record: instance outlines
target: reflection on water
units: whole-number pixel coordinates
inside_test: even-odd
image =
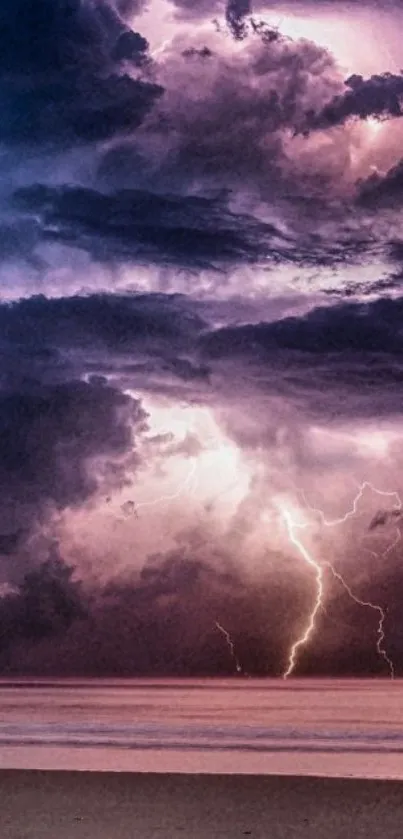
[[[97,769],[104,770],[277,773],[356,775],[364,777],[403,777],[403,682],[340,680],[237,680],[165,680],[0,682],[0,767]]]

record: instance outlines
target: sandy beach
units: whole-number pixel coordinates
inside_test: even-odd
[[[50,772],[8,770],[0,772],[0,836],[4,839],[139,839],[183,839],[235,839],[246,835],[259,839],[294,839],[301,836],[316,839],[348,839],[352,837],[371,839],[402,839],[403,783],[392,781],[287,777],[172,775],[112,773]]]

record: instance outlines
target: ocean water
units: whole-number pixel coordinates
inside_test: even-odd
[[[403,681],[353,680],[273,680],[234,679],[230,680],[160,680],[0,681],[0,768],[73,769],[107,771],[209,772],[324,775],[403,779]]]

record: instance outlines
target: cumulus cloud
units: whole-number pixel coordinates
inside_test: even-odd
[[[224,49],[222,35],[212,36],[207,44],[198,37],[178,39],[159,58],[156,78],[165,91],[134,140],[134,150],[149,171],[147,177],[187,189],[220,186],[235,190],[246,189],[264,192],[272,201],[279,189],[284,193],[284,179],[291,190],[291,176],[287,179],[288,165],[284,139],[301,124],[308,108],[319,108],[341,88],[341,80],[332,56],[324,49],[308,41],[293,42],[276,34],[269,42],[257,33],[246,40],[242,49],[231,52]],[[207,45],[211,54],[206,55],[200,51]]]

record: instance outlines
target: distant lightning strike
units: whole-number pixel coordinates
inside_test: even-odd
[[[385,638],[384,625],[386,614],[383,608],[378,604],[363,600],[356,595],[342,576],[329,561],[318,562],[311,554],[296,534],[296,529],[305,529],[310,526],[310,522],[296,520],[288,506],[279,503],[278,507],[285,524],[290,542],[298,551],[304,561],[314,572],[316,584],[316,593],[313,605],[302,633],[292,645],[289,653],[287,666],[283,674],[285,680],[294,673],[298,660],[298,653],[310,640],[315,630],[317,614],[324,605],[324,569],[328,568],[334,577],[342,586],[353,602],[377,612],[379,616],[376,648],[379,655],[384,661],[389,670],[390,677],[394,679],[395,671],[393,662],[389,657],[383,645]],[[380,490],[365,480],[359,487],[350,509],[339,518],[327,519],[323,511],[310,505],[303,491],[299,491],[309,512],[318,516],[324,527],[333,527],[345,524],[350,519],[358,515],[358,505],[366,489],[384,498],[395,499],[393,514],[403,514],[403,503],[397,491]],[[178,499],[187,491],[192,494],[197,488],[197,462],[194,458],[190,471],[182,483],[173,494],[158,497],[146,502],[135,503],[130,501],[121,507],[129,506],[132,513],[137,517],[140,509],[148,507],[158,506],[162,503]],[[236,654],[234,643],[229,632],[216,620],[215,627],[223,636],[233,659],[237,673],[243,673],[242,667]],[[386,557],[402,538],[401,529],[397,526],[396,538],[381,556]]]
[[[197,462],[195,458],[185,479],[174,493],[169,495],[161,496],[150,501],[146,502],[141,502],[136,505],[137,510],[148,507],[159,505],[164,502],[169,501],[176,500],[183,495],[186,490],[190,493],[195,492],[197,485]]]
[[[297,663],[299,650],[308,643],[315,629],[317,614],[323,605],[324,589],[324,568],[328,568],[334,577],[343,587],[351,599],[360,606],[369,608],[377,612],[379,617],[376,648],[379,655],[385,662],[389,670],[390,677],[394,679],[395,671],[393,662],[389,657],[383,645],[385,639],[384,624],[386,617],[385,611],[380,605],[362,599],[355,595],[351,588],[341,575],[329,561],[319,562],[312,556],[296,534],[296,529],[309,527],[308,523],[295,520],[291,511],[285,506],[280,505],[279,509],[286,526],[290,542],[296,547],[305,562],[314,570],[316,579],[316,597],[305,627],[301,635],[293,644],[290,650],[287,667],[283,674],[283,678],[287,679],[294,671]],[[377,489],[369,482],[365,481],[360,486],[351,508],[342,517],[331,520],[327,520],[322,510],[312,507],[306,500],[305,495],[301,493],[309,511],[318,515],[323,525],[327,527],[332,527],[343,524],[357,514],[358,504],[367,488],[379,496],[390,498],[394,498],[396,503],[395,511],[401,512],[403,504],[397,491],[386,491]],[[385,557],[392,550],[401,539],[402,535],[398,526],[396,539],[381,556]]]
[[[144,508],[158,506],[165,502],[173,501],[181,497],[186,491],[190,493],[195,492],[198,484],[198,478],[197,474],[198,468],[197,459],[195,458],[185,479],[178,487],[173,494],[160,496],[151,500],[151,501],[136,503],[130,500],[124,503],[121,507],[122,511],[126,510],[138,519],[138,511]],[[215,621],[215,626],[224,638],[235,666],[236,671],[239,675],[243,673],[243,669],[237,656],[234,643],[229,632],[225,629],[219,621]],[[213,433],[210,437],[214,444],[217,440],[217,435]],[[232,482],[230,489],[237,482]],[[222,494],[220,493],[217,498]]]
[[[378,612],[379,616],[379,619],[377,631],[377,641],[376,648],[380,657],[383,658],[389,670],[391,679],[393,679],[395,675],[395,671],[393,662],[389,657],[383,645],[385,639],[384,624],[386,617],[385,611],[379,604],[375,604],[370,601],[366,601],[359,598],[355,595],[351,588],[346,582],[342,576],[330,563],[326,562],[325,565],[329,568],[335,579],[339,581],[351,599],[357,604],[371,609]]]
[[[129,501],[121,505],[121,510],[129,509],[132,514],[138,519],[138,510],[149,507],[160,506],[162,503],[176,500],[182,496],[186,491],[190,494],[196,491],[197,483],[197,463],[195,459],[185,479],[172,494],[159,496],[149,501],[136,503]]]
[[[224,637],[232,658],[234,662],[237,673],[242,673],[242,667],[238,659],[235,651],[235,647],[230,634],[218,621],[215,621],[215,625],[218,630]]]

